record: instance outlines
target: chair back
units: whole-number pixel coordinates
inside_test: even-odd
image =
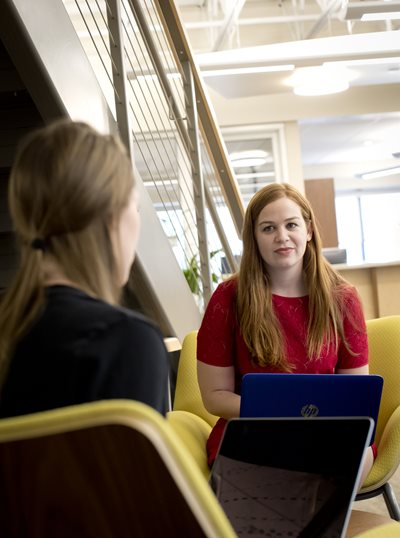
[[[233,538],[235,534],[211,490],[184,446],[170,428],[166,420],[155,411],[141,403],[122,400],[101,401],[14,418],[2,419],[0,425],[0,535],[16,538],[65,538],[75,536],[82,538],[129,538],[145,536],[157,537],[176,536]]]
[[[393,413],[400,405],[400,315],[394,315],[375,319],[367,320],[367,328],[369,351],[369,357],[370,373],[381,375],[384,379],[383,390],[376,434],[376,442],[379,444],[384,428]]]
[[[179,360],[174,399],[173,410],[187,411],[199,416],[212,426],[216,423],[218,417],[209,413],[204,406],[201,395],[198,383],[197,370],[197,358],[196,354],[197,348],[197,331],[192,331],[186,335],[183,341]]]

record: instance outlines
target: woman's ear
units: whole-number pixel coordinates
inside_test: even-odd
[[[312,239],[313,233],[313,231],[311,223],[308,224],[307,238],[307,242],[308,242]]]

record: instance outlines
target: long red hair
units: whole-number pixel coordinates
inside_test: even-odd
[[[285,183],[274,183],[263,188],[254,195],[247,208],[245,216],[242,236],[243,244],[243,252],[238,276],[237,314],[242,335],[246,344],[255,360],[260,366],[272,366],[285,371],[290,371],[291,367],[286,357],[281,328],[273,310],[270,277],[259,252],[255,236],[255,227],[259,214],[265,206],[281,198],[285,197],[298,204],[305,223],[312,228],[312,238],[307,244],[303,260],[303,270],[309,290],[309,313],[307,346],[310,360],[318,358],[324,344],[334,343],[337,347],[340,338],[346,344],[343,328],[343,292],[350,286],[333,268],[323,256],[321,241],[314,213],[308,200],[294,187]]]

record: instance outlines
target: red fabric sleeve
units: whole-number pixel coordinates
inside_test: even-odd
[[[224,367],[233,365],[233,359],[234,355],[236,315],[235,310],[236,286],[236,281],[230,280],[220,284],[215,291],[210,300],[205,312],[201,326],[198,333],[197,344],[197,359],[202,362],[215,366],[219,366]]]
[[[366,325],[361,302],[357,292],[355,288],[349,287],[344,300],[344,321],[343,319],[344,333],[348,344],[355,355],[350,354],[343,343],[339,344],[338,359],[336,369],[348,369],[360,367],[368,364],[368,343]]]

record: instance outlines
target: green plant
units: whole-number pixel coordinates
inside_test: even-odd
[[[201,278],[200,265],[199,259],[198,255],[194,255],[189,261],[188,267],[183,270],[183,273],[193,294],[199,295],[200,291]],[[212,272],[211,277],[213,282],[216,283],[219,281],[217,273]],[[210,260],[217,254],[222,251],[220,249],[210,252]]]

